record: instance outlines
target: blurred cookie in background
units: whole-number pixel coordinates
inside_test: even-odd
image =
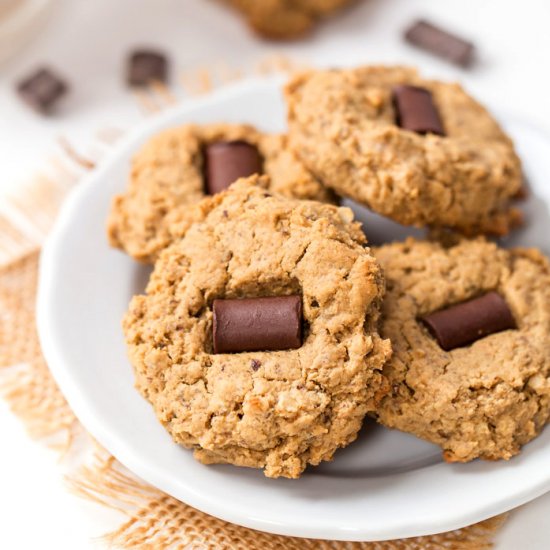
[[[246,18],[248,23],[257,33],[266,38],[278,40],[287,40],[300,37],[309,32],[317,22],[346,6],[359,0],[234,0],[223,0],[228,4],[241,11]]]

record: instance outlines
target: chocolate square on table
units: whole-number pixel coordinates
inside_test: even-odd
[[[147,86],[153,82],[159,82],[166,83],[168,79],[168,61],[166,56],[162,52],[151,50],[137,50],[132,52],[129,58],[128,65],[127,79],[128,85],[135,87]]]
[[[474,45],[470,42],[435,25],[425,20],[418,20],[407,29],[404,35],[405,40],[411,44],[437,56],[463,67],[471,65],[474,59],[475,49]]]
[[[28,77],[19,82],[17,86],[17,91],[20,97],[30,106],[37,111],[44,114],[51,112],[53,108],[58,101],[68,90],[67,84],[51,70],[47,68],[40,68]]]

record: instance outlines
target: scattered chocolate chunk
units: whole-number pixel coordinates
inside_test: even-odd
[[[474,58],[475,48],[473,44],[430,23],[424,20],[418,20],[409,28],[405,32],[404,37],[406,41],[433,54],[446,59],[461,66],[465,67],[471,64]]]
[[[18,93],[25,102],[36,110],[44,114],[50,113],[58,100],[67,92],[68,88],[67,84],[58,76],[48,68],[43,68],[38,70],[27,78],[21,81],[17,86]]]
[[[425,134],[430,133],[440,135],[444,135],[444,130],[430,91],[426,89],[414,86],[406,85],[402,85],[393,87],[393,99],[397,117],[397,124],[404,129],[412,131],[421,134]]]
[[[132,53],[129,58],[127,78],[128,84],[135,87],[146,86],[154,82],[159,82],[166,83],[168,76],[168,61],[165,55],[157,51],[145,50],[140,50]]]
[[[250,298],[242,299],[214,300],[213,307],[213,339],[214,353],[223,353],[253,351],[284,350],[299,348],[302,343],[302,299],[298,294],[293,296]]]
[[[262,172],[262,160],[256,147],[244,141],[232,141],[230,142],[218,142],[207,145],[204,152],[205,160],[205,188],[208,194],[213,195],[220,192],[228,187],[232,183],[241,177],[245,177]]]
[[[470,344],[479,339],[500,331],[517,328],[514,318],[506,302],[498,293],[493,291],[479,297],[430,314],[421,318],[421,320],[438,342],[442,349],[447,351]]]

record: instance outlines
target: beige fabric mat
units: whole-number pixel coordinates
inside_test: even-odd
[[[492,537],[506,519],[502,515],[463,529],[437,535],[375,543],[341,542],[286,537],[268,534],[231,524],[208,515],[186,505],[141,481],[87,436],[54,381],[42,355],[35,327],[35,303],[40,247],[56,215],[59,206],[66,193],[82,176],[95,168],[98,160],[80,156],[66,140],[61,140],[59,158],[53,160],[47,175],[41,175],[14,195],[3,198],[0,213],[0,391],[14,412],[25,424],[30,435],[57,449],[65,456],[75,447],[75,441],[84,439],[85,452],[80,452],[74,470],[68,477],[69,487],[81,496],[120,511],[129,519],[115,531],[105,535],[105,542],[118,548],[209,550],[325,550],[415,550],[419,549],[480,550],[492,547]],[[146,112],[154,112],[176,101],[170,90],[160,85],[136,97]],[[199,93],[212,89],[212,78],[209,73],[200,71],[188,79],[187,89]],[[97,150],[109,148],[119,134],[115,129],[96,134]],[[267,61],[259,67],[258,72],[270,72],[291,67],[284,59]],[[238,78],[240,73],[232,72],[230,78]]]

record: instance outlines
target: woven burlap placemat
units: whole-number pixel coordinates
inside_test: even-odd
[[[128,518],[117,530],[104,536],[106,542],[114,547],[147,549],[262,550],[300,550],[304,549],[359,550],[405,550],[422,549],[479,550],[492,547],[492,537],[506,518],[502,515],[462,529],[437,535],[374,543],[342,542],[285,537],[259,532],[217,519],[180,502],[138,479],[88,436],[70,408],[52,377],[41,351],[35,324],[35,307],[40,248],[56,216],[59,207],[66,194],[88,172],[95,169],[100,160],[101,153],[110,148],[121,132],[111,129],[96,134],[92,150],[98,152],[92,157],[79,155],[65,139],[60,141],[60,155],[53,160],[47,171],[16,192],[2,199],[0,209],[0,391],[14,412],[25,424],[30,435],[57,449],[64,457],[78,444],[80,450],[67,479],[69,488],[81,496],[120,511]],[[146,113],[153,113],[176,102],[174,95],[165,87],[158,85],[138,94],[137,99]],[[211,73],[200,71],[186,77],[188,91],[198,93],[208,91],[214,85]],[[264,73],[291,69],[292,65],[282,58],[261,63],[257,72]],[[228,76],[222,81],[241,76],[238,71],[226,71]]]

